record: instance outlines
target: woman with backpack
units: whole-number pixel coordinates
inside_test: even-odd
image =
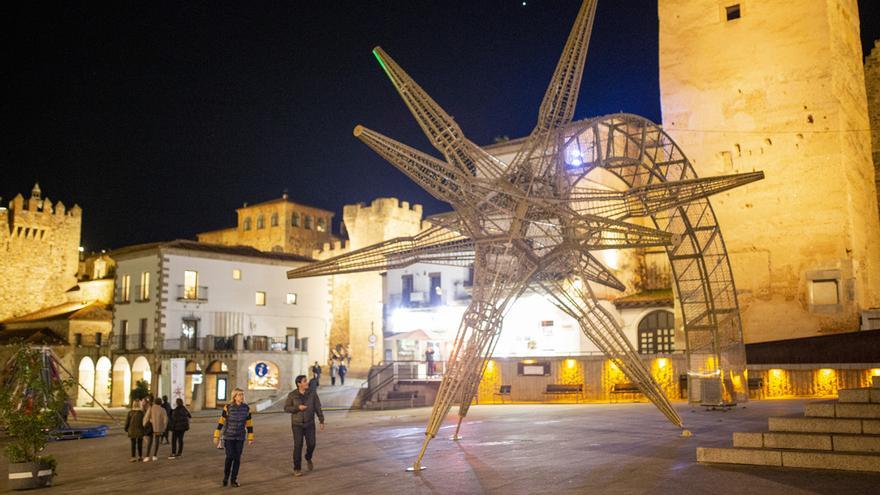
[[[189,424],[191,416],[190,412],[186,409],[181,398],[176,398],[176,405],[171,414],[171,421],[169,426],[172,432],[172,452],[168,459],[175,459],[182,455],[184,442],[184,434],[189,428]]]

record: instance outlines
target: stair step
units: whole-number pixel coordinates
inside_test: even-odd
[[[832,418],[855,418],[880,419],[880,403],[860,403],[852,402],[844,403],[832,401],[828,402],[809,403],[805,405],[805,416],[809,417]]]
[[[880,389],[869,387],[864,388],[844,389],[838,390],[838,401],[841,403],[880,403]]]
[[[781,432],[770,432],[742,433],[738,432],[733,434],[733,448],[754,448],[827,451],[869,453],[880,453],[880,435],[859,435],[820,433]]]
[[[770,417],[768,420],[769,431],[774,432],[782,431],[810,433],[846,433],[855,434],[862,433],[862,420],[855,419],[822,418],[806,417]]]
[[[880,455],[876,454],[790,450],[745,448],[715,448],[697,447],[697,462],[704,463],[736,464],[818,469],[857,471],[880,472]]]

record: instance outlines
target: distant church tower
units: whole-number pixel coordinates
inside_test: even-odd
[[[659,0],[661,100],[664,126],[693,163],[700,177],[763,169],[767,179],[711,200],[721,223],[740,296],[746,342],[766,341],[859,329],[860,310],[880,306],[880,230],[871,145],[856,0]]]

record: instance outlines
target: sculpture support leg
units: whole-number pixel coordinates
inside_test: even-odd
[[[502,248],[478,248],[475,259],[475,275],[473,299],[464,314],[453,347],[444,376],[425,430],[426,437],[419,454],[410,470],[417,471],[422,469],[421,462],[428,444],[436,435],[443,421],[456,400],[464,402],[464,393],[469,394],[474,382],[478,383],[488,356],[500,330],[504,312],[509,303],[521,294],[536,267],[512,259],[510,245]]]
[[[585,335],[610,359],[616,364],[629,380],[637,384],[646,397],[675,425],[683,428],[682,420],[627,338],[611,314],[597,303],[594,295],[588,283],[584,281],[579,288],[574,285],[567,287],[560,285],[554,285],[549,288],[545,285],[545,289],[560,309],[577,319]]]

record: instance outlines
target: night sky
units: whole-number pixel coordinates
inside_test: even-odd
[[[424,205],[428,214],[447,210],[351,135],[355,124],[361,124],[436,155],[370,52],[379,44],[456,119],[473,142],[487,145],[497,136],[522,137],[533,128],[539,103],[579,6],[580,0],[476,1],[361,1],[219,2],[117,2],[109,6],[93,2],[67,2],[49,6],[26,1],[7,4],[0,16],[2,29],[3,131],[0,135],[0,191],[4,204],[19,191],[26,195],[37,180],[48,197],[84,207],[83,244],[89,251],[147,242],[193,237],[198,232],[234,226],[234,208],[279,197],[286,188],[292,200],[338,212],[333,227],[337,232],[342,206],[389,195]],[[575,119],[626,110],[660,121],[657,69],[657,0],[600,1]],[[880,35],[880,1],[859,0],[865,53]]]

